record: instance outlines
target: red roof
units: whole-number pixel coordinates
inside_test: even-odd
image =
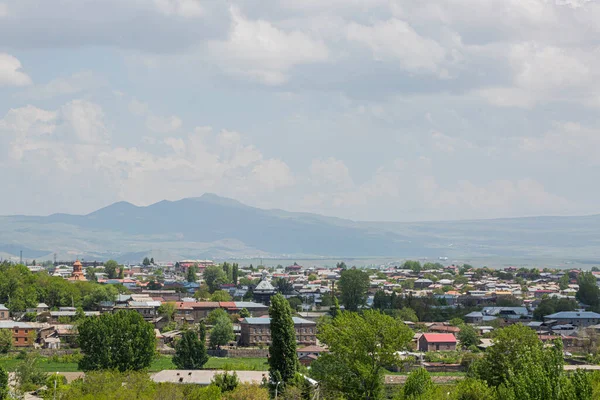
[[[457,341],[454,335],[449,333],[425,333],[422,335],[428,343],[456,343]]]
[[[234,309],[236,308],[236,306],[235,302],[219,302],[219,304],[221,308]]]

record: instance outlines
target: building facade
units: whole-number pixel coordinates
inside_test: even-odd
[[[240,324],[241,328],[240,345],[245,346],[271,345],[270,318],[245,318]],[[302,318],[293,317],[297,343],[304,346],[316,345],[316,323]]]

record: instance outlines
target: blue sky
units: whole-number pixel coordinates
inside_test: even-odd
[[[260,207],[313,212],[361,220],[427,220],[597,213],[600,135],[600,58],[598,54],[600,3],[586,0],[304,0],[233,0],[228,2],[207,0],[0,0],[0,181],[6,194],[0,198],[0,214],[86,213],[121,199],[140,205],[215,192]]]

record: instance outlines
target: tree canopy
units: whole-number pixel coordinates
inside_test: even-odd
[[[84,354],[79,364],[80,368],[84,371],[115,369],[122,372],[140,370],[149,367],[154,357],[156,341],[153,325],[145,321],[141,315],[134,311],[119,311],[115,313],[105,313],[98,317],[88,317],[78,326],[79,336],[79,344]]]
[[[327,392],[336,395],[342,394],[347,400],[378,399],[383,387],[383,375],[385,367],[393,365],[397,362],[396,352],[408,348],[413,336],[413,331],[400,321],[375,310],[366,310],[362,315],[352,312],[344,311],[328,322],[321,325],[318,337],[328,348],[329,352],[312,363],[311,373],[324,387]]]
[[[347,311],[357,311],[358,308],[366,304],[367,293],[370,283],[369,275],[365,271],[358,269],[349,269],[342,272],[338,283],[338,287],[341,293],[340,297],[342,303]]]
[[[219,289],[221,285],[227,283],[227,275],[220,266],[209,266],[205,268],[203,274],[203,278],[207,285],[210,292],[211,293]]]
[[[269,350],[269,369],[271,382],[279,382],[288,383],[294,378],[299,366],[296,350],[296,335],[292,315],[292,311],[287,300],[279,293],[271,298],[271,304],[269,310],[270,321],[271,343]]]
[[[176,354],[173,358],[173,363],[180,369],[186,369],[190,370],[201,369],[208,360],[208,355],[206,350],[205,341],[206,332],[204,324],[200,324],[199,331],[196,331],[191,329],[184,331],[181,338],[175,345]]]
[[[594,311],[599,311],[600,307],[600,287],[597,286],[595,274],[594,276],[592,272],[582,272],[578,277],[579,288],[576,294],[577,300],[585,304],[590,306]]]

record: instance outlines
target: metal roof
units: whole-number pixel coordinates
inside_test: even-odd
[[[244,323],[260,325],[270,324],[270,318],[258,318],[248,317],[250,318],[246,318],[241,322]],[[297,317],[292,317],[294,324],[301,324],[316,325],[316,323],[312,321]]]

